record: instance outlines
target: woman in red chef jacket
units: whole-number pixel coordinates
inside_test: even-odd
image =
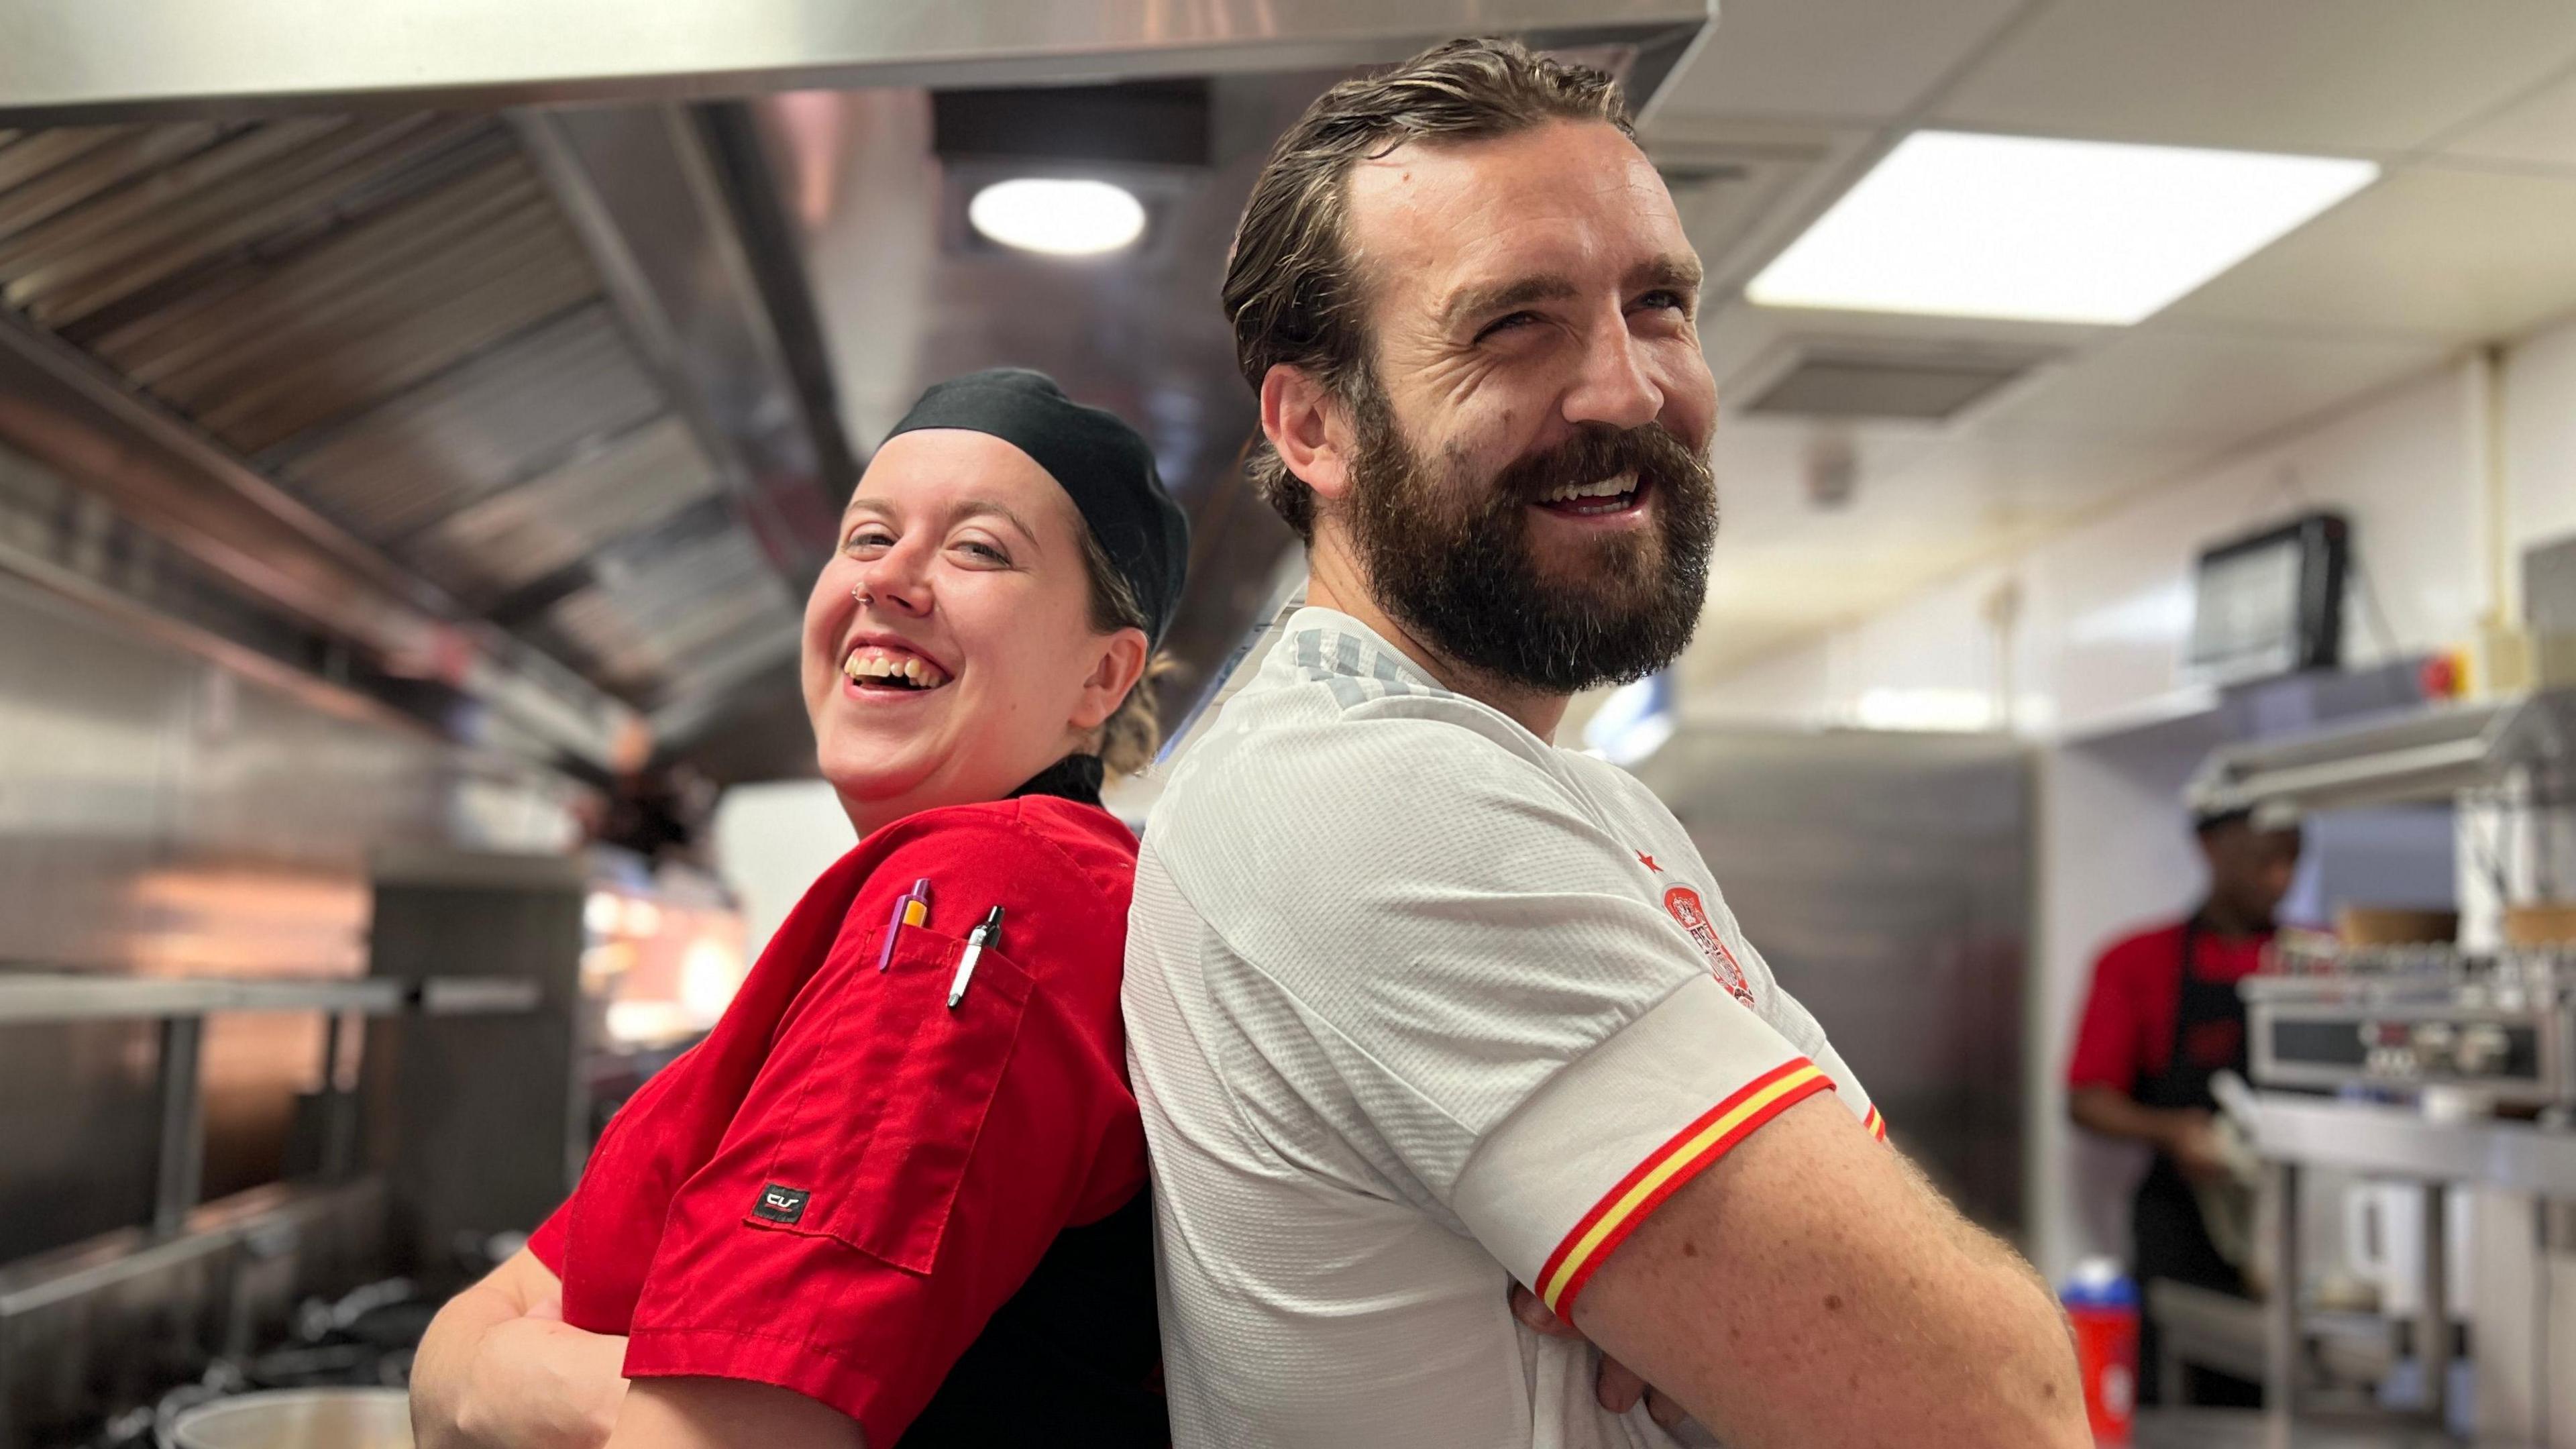
[[[1134,770],[1151,754],[1154,728],[1138,687],[1181,593],[1187,533],[1141,438],[1110,414],[1073,404],[1043,375],[999,369],[934,386],[870,461],[805,611],[801,673],[821,765],[862,839],[805,894],[707,1039],[648,1083],[611,1121],[573,1194],[520,1253],[441,1310],[414,1365],[413,1414],[422,1445],[667,1449],[779,1445],[1154,1444],[1169,1440],[1159,1393],[1144,1142],[1125,1074],[1119,988],[1136,841],[1097,801],[1104,767]]]

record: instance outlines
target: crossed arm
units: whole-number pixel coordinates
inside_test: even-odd
[[[1968,1224],[1904,1158],[1876,1141],[1827,1096],[1790,1107],[1661,1205],[1608,1259],[1578,1302],[1578,1326],[1606,1355],[1599,1391],[1606,1406],[1623,1411],[1651,1381],[1648,1402],[1659,1422],[1672,1423],[1685,1410],[1738,1449],[1815,1444],[1911,1446],[2089,1446],[2090,1441],[2068,1331],[2045,1286],[2013,1250]],[[1514,1309],[1526,1324],[1551,1332],[1552,1314],[1518,1293]]]
[[[1811,1444],[2083,1446],[2088,1440],[2067,1332],[2042,1283],[2011,1250],[1963,1221],[1901,1156],[1880,1145],[1828,1096],[1793,1105],[1660,1206],[1605,1263],[1580,1301],[1579,1327],[1609,1355],[1601,1393],[1624,1409],[1651,1380],[1659,1420],[1687,1411],[1741,1449]],[[425,1449],[748,1449],[785,1442],[864,1449],[857,1424],[811,1399],[769,1386],[703,1378],[651,1380],[630,1388],[619,1375],[624,1339],[584,1333],[560,1322],[560,1284],[525,1252],[441,1310],[414,1367],[414,1426]],[[1524,1301],[1523,1320],[1544,1326],[1546,1310]]]
[[[424,1338],[414,1364],[412,1391],[413,1430],[422,1449],[756,1449],[787,1443],[830,1449],[864,1449],[864,1437],[854,1420],[810,1398],[767,1385],[710,1378],[651,1379],[631,1385],[622,1375],[625,1338],[584,1332],[561,1321],[561,1281],[524,1249],[442,1308]]]

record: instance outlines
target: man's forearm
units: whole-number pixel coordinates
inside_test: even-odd
[[[1819,1443],[1925,1446],[2026,1446],[2073,1449],[2089,1443],[2075,1362],[2063,1316],[2037,1275],[2009,1248],[1967,1222],[1904,1160],[1870,1138],[1837,1104],[1821,1098],[1786,1111],[1665,1202],[1599,1270],[1574,1311],[1588,1337],[1672,1395],[1726,1442],[1748,1449],[1789,1449]]]

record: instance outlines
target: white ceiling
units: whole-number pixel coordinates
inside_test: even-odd
[[[1706,346],[1720,383],[1739,395],[1798,338],[2042,349],[2056,359],[1950,426],[1867,425],[1830,434],[1811,423],[1729,414],[1715,448],[1725,512],[1708,624],[1687,668],[1700,679],[1882,606],[1945,575],[2441,365],[2469,345],[2525,333],[2576,310],[2576,4],[2553,0],[1725,0],[1712,42],[1667,92],[1645,130],[1650,151],[1676,171],[1732,162],[1744,176],[1676,190],[1713,277]],[[2388,168],[2382,181],[2134,328],[2069,328],[1753,308],[1739,288],[1907,131],[1933,126],[2373,157]],[[1810,460],[1838,446],[1857,460],[1857,498],[1829,513],[1806,502]]]

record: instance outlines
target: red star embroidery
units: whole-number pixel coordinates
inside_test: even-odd
[[[1643,852],[1637,852],[1637,857],[1641,864],[1651,872],[1656,873],[1661,873],[1660,867],[1652,856]]]

